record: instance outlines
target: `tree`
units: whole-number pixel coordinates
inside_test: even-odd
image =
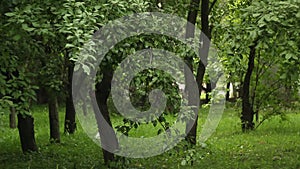
[[[217,1],[216,0],[214,1],[210,4],[209,0],[202,0],[201,3],[201,26],[200,43],[199,41],[200,49],[200,59],[197,66],[196,76],[196,80],[199,88],[199,94],[201,97],[201,93],[203,89],[202,86],[205,73],[205,69],[206,69],[211,37],[211,29],[209,23],[209,15],[215,5]],[[195,0],[197,1],[191,1],[190,12],[189,10],[188,17],[188,21],[194,24],[196,23],[196,19],[197,13],[199,6],[200,1]],[[196,121],[192,128],[189,132],[187,137],[188,137],[189,142],[193,144],[197,144],[196,143],[197,122],[198,116],[195,117]],[[193,61],[190,59],[186,59],[191,70],[193,70],[192,63]],[[187,37],[190,37],[194,35],[188,31],[194,31],[192,30],[187,30]],[[207,87],[207,89],[212,89],[211,86]],[[207,92],[211,92],[211,90],[207,90]],[[208,85],[211,85],[210,82]],[[200,105],[201,107],[201,102]]]
[[[227,42],[223,41],[226,50],[230,52],[232,58],[228,59],[232,63],[239,62],[244,73],[242,92],[242,108],[241,119],[243,131],[254,130],[254,114],[258,118],[258,113],[261,109],[265,109],[266,113],[263,119],[270,117],[270,114],[279,115],[283,113],[284,107],[281,97],[272,97],[285,95],[283,89],[287,86],[294,86],[298,75],[293,74],[299,70],[299,67],[293,64],[299,62],[295,57],[300,49],[294,45],[298,41],[297,38],[286,39],[286,37],[293,37],[298,32],[295,29],[299,24],[296,6],[299,6],[298,2],[286,1],[283,2],[279,1],[265,2],[267,1],[254,1],[240,2],[238,1],[231,4],[233,9],[232,16],[231,15],[223,20],[229,34],[224,38]],[[290,70],[283,67],[289,65],[294,68],[295,72],[290,72]],[[260,81],[267,79],[272,83],[263,83]],[[283,76],[283,74],[290,74],[290,77]],[[286,79],[279,84],[279,79]],[[280,109],[277,105],[279,104],[283,106]],[[290,49],[294,49],[292,53]],[[247,67],[242,66],[247,64]],[[293,79],[292,81],[287,79]]]
[[[66,92],[66,109],[65,132],[74,133],[76,127],[75,118],[75,112],[72,103],[71,90],[71,81],[73,64],[70,60],[87,38],[89,38],[97,27],[96,20],[94,17],[98,16],[97,12],[100,7],[91,7],[86,9],[83,2],[67,1],[46,1],[30,4],[23,3],[20,7],[15,9],[14,13],[10,13],[10,21],[18,23],[24,31],[28,33],[30,38],[40,46],[40,55],[37,59],[43,71],[35,72],[40,78],[38,81],[39,86],[46,89],[48,98],[50,127],[50,140],[54,142],[60,142],[59,122],[57,106],[57,98],[61,92]],[[82,14],[91,12],[93,17]],[[51,6],[51,8],[42,9],[48,6]],[[84,20],[78,24],[78,20]]]
[[[111,148],[116,151],[118,147],[118,140],[116,137],[110,118],[110,114],[107,103],[111,89],[111,83],[114,67],[116,64],[122,60],[124,51],[115,50],[114,55],[107,55],[100,65],[94,66],[90,62],[91,60],[95,61],[96,56],[90,55],[85,56],[83,55],[79,55],[75,52],[71,59],[76,62],[75,71],[82,70],[88,75],[93,69],[97,72],[97,76],[95,84],[95,91],[91,91],[91,95],[96,97],[98,104],[94,103],[93,106],[94,111],[97,122],[98,129],[101,141],[104,159],[105,164],[109,165],[113,161],[117,160],[113,152],[109,151],[105,149],[107,145],[111,145],[112,141],[116,146]],[[140,12],[144,11],[148,7],[147,3],[142,2],[133,0],[129,1],[121,1],[117,2],[108,0],[106,3],[100,4],[94,2],[95,8],[94,13],[95,15],[100,13],[100,18],[92,18],[92,21],[95,20],[94,29],[96,25],[98,28],[93,30],[93,32],[98,29],[103,25],[110,21],[134,12]],[[67,46],[72,48],[76,48],[83,49],[83,47],[77,44],[71,43],[67,44]],[[111,128],[109,130],[105,126],[105,120]],[[72,33],[68,39],[77,38]],[[74,31],[78,31],[74,27]],[[84,23],[83,27],[87,26]],[[91,33],[89,37],[90,39],[92,34]],[[78,10],[75,7],[74,10]],[[99,108],[100,112],[97,111]]]
[[[248,60],[248,66],[247,71],[243,82],[243,86],[242,105],[242,114],[241,118],[242,124],[242,129],[243,131],[247,130],[251,130],[254,129],[253,116],[254,115],[253,108],[250,103],[250,93],[249,95],[251,77],[254,67],[254,61],[255,59],[257,42],[255,42],[248,48],[250,48],[250,52]]]
[[[187,21],[192,24],[194,25],[192,26],[188,24],[187,23],[186,34],[186,39],[194,39],[195,29],[193,26],[195,26],[198,12],[200,0],[191,0],[190,8],[188,14]],[[198,120],[198,110],[197,108],[195,113],[194,120],[191,121],[194,122],[190,130],[191,131],[188,131],[190,127],[189,128],[190,124],[187,124],[187,135],[186,139],[190,144],[196,145],[197,122]],[[186,69],[185,72],[185,78],[186,86],[185,91],[187,92],[191,91],[191,86],[190,88],[191,81],[194,78],[188,77],[190,76],[186,73],[187,71]],[[193,71],[193,57],[191,56],[186,56],[185,59],[185,61],[189,68],[192,73]],[[189,105],[194,105],[194,103],[195,99],[193,98],[192,93],[188,93],[188,97]]]
[[[35,99],[35,87],[30,79],[34,78],[32,73],[33,67],[29,66],[33,63],[33,60],[28,53],[38,50],[31,40],[27,40],[28,34],[18,27],[16,23],[10,23],[9,18],[14,14],[6,12],[12,12],[15,6],[17,6],[18,2],[1,2],[1,11],[0,15],[1,19],[1,24],[0,28],[1,32],[6,32],[6,34],[1,34],[0,38],[3,43],[3,45],[0,51],[0,61],[1,65],[0,76],[2,80],[0,81],[1,91],[2,99],[1,97],[2,102],[7,103],[12,107],[14,107],[18,117],[18,127],[22,149],[24,153],[38,150],[35,140],[34,131],[34,120],[29,110],[31,101]],[[32,49],[27,47],[32,44]],[[20,38],[23,36],[25,38]]]

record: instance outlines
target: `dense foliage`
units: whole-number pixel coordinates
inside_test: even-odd
[[[190,13],[194,14],[196,27],[203,30],[213,46],[217,48],[217,56],[223,65],[228,84],[228,90],[233,87],[231,99],[236,103],[229,106],[235,107],[241,119],[237,123],[247,123],[251,124],[247,130],[255,129],[267,120],[279,115],[282,119],[286,119],[288,112],[295,112],[299,105],[300,41],[300,0],[226,0],[222,1],[214,0],[209,1],[177,0],[172,1],[162,0],[91,0],[87,1],[75,0],[47,0],[43,1],[25,0],[0,1],[0,39],[1,43],[0,54],[0,118],[7,115],[14,116],[12,109],[21,117],[32,117],[32,106],[40,103],[41,95],[45,97],[49,104],[50,134],[55,124],[59,132],[59,116],[56,105],[57,100],[60,107],[70,99],[72,95],[71,83],[72,71],[82,69],[86,74],[90,74],[93,70],[97,70],[97,75],[94,86],[96,91],[107,96],[101,103],[108,107],[107,117],[113,116],[119,118],[120,114],[113,103],[110,93],[111,84],[106,84],[106,76],[116,70],[124,59],[144,49],[162,49],[175,53],[188,64],[198,82],[199,91],[206,94],[205,106],[202,101],[200,106],[209,107],[211,102],[210,98],[216,83],[210,80],[209,72],[199,71],[207,58],[197,58],[197,54],[185,44],[171,37],[153,34],[143,34],[126,38],[109,50],[101,64],[96,67],[91,63],[98,59],[93,55],[85,55],[81,53],[86,47],[87,43],[100,28],[114,20],[131,14],[145,12],[162,12],[190,19]],[[177,74],[171,75],[159,70],[150,68],[138,73],[130,83],[130,101],[135,108],[140,111],[147,111],[151,106],[149,96],[154,89],[161,89],[167,97],[166,107],[162,115],[151,121],[156,135],[168,129],[174,122],[173,116],[178,115],[183,98],[181,94],[189,85],[183,86],[174,79]],[[116,123],[112,123],[113,127],[126,135],[147,125],[124,118]],[[182,166],[193,164],[193,158],[204,158],[208,155],[193,156],[188,154],[197,154],[194,148],[187,150],[188,146],[183,143],[184,152],[186,157],[179,156]],[[187,37],[194,34],[187,29],[186,37],[198,40],[199,49],[208,44],[203,44],[202,37]],[[75,111],[71,116],[75,122]],[[201,6],[209,6],[205,11]],[[205,72],[204,79],[200,74]],[[203,55],[203,49],[198,52]],[[254,125],[254,115],[257,119]],[[207,53],[208,57],[214,53]],[[66,118],[65,126],[69,119]],[[53,118],[56,123],[52,123]]]

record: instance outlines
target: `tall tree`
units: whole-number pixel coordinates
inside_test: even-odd
[[[67,133],[72,134],[75,132],[76,126],[75,116],[76,114],[73,101],[72,94],[72,80],[74,68],[74,64],[73,61],[69,61],[69,59],[68,58],[66,62],[67,66],[67,79],[68,79],[65,86],[66,86],[66,110],[65,117],[64,132]]]
[[[257,42],[255,42],[249,47],[250,49],[250,53],[248,59],[248,66],[245,77],[244,76],[243,86],[242,105],[242,113],[241,117],[242,125],[242,131],[251,130],[254,128],[253,117],[254,115],[253,108],[250,102],[250,87],[251,77],[254,67],[254,63],[255,59]]]
[[[263,108],[265,114],[262,121],[274,115],[280,115],[284,112],[284,108],[291,104],[286,104],[283,100],[282,96],[287,95],[283,92],[286,85],[290,86],[296,82],[298,78],[299,66],[295,66],[295,63],[299,63],[297,56],[300,48],[295,45],[299,40],[294,36],[299,32],[299,15],[297,8],[300,2],[294,1],[233,1],[228,4],[231,11],[229,15],[222,20],[221,25],[225,25],[225,29],[227,33],[222,42],[222,48],[226,49],[225,53],[230,55],[225,59],[228,65],[240,65],[239,67],[231,66],[232,72],[243,72],[240,77],[243,77],[241,121],[243,131],[253,130],[255,128],[254,119],[254,115],[259,120],[258,112]],[[291,71],[290,67],[293,67],[294,71]]]
[[[117,150],[118,141],[116,137],[115,132],[112,128],[112,123],[110,119],[110,117],[107,103],[108,99],[111,89],[111,83],[113,75],[113,71],[112,68],[107,68],[103,73],[103,77],[101,81],[102,82],[97,83],[96,86],[96,95],[97,101],[100,111],[100,112],[104,118],[104,119],[101,118],[97,112],[95,115],[97,120],[98,130],[99,130],[102,147],[106,147],[108,145],[115,145],[117,146],[112,148],[116,150]],[[115,157],[113,153],[108,151],[104,148],[103,149],[104,162],[107,164],[110,162],[115,160]],[[102,121],[105,120],[111,127],[111,128],[107,128],[103,125],[104,123],[106,123]]]
[[[100,67],[98,79],[100,81],[96,81],[95,88],[95,93],[91,93],[97,100],[97,104],[93,104],[93,107],[96,119],[102,147],[103,155],[105,164],[109,165],[111,162],[117,160],[113,152],[107,150],[107,145],[114,145],[117,147],[110,147],[109,150],[117,150],[118,146],[118,141],[110,119],[110,113],[108,109],[108,98],[110,94],[111,86],[111,82],[113,75],[113,68],[116,64],[116,62],[120,62],[122,59],[122,51],[118,51],[117,50],[118,54],[111,56],[105,56],[110,59],[105,59],[101,62],[100,66],[98,65],[90,69],[96,69]],[[86,29],[86,25],[89,24],[94,28],[92,32],[85,30],[82,32],[89,32],[88,36],[84,36],[91,38],[91,35],[110,20],[116,19],[130,13],[139,11],[141,12],[148,8],[148,4],[140,1],[120,1],[116,4],[115,1],[108,0],[105,4],[100,4],[96,1],[92,2],[83,3],[83,5],[90,5],[95,6],[92,13],[94,14],[95,19],[92,18],[89,22],[82,25],[82,27]],[[81,65],[85,73],[88,73],[91,64],[87,64],[91,61],[89,59],[94,61],[97,57],[97,53],[95,57],[90,55],[88,56],[78,55],[76,54],[78,46],[83,47],[76,43],[79,37],[72,35],[74,34],[69,34],[67,39],[74,39],[74,41],[67,44],[66,47],[72,49],[76,49],[71,53],[73,53],[71,60],[76,61],[80,65]],[[110,127],[109,129],[105,127],[104,122],[106,122]],[[77,27],[71,28],[74,32],[78,31]],[[73,7],[74,11],[78,11],[78,7]],[[62,29],[67,33],[71,29]],[[86,20],[90,19],[92,17],[87,17]],[[91,22],[95,20],[95,23]],[[100,112],[98,110],[99,108]]]
[[[29,53],[38,50],[31,40],[27,40],[28,34],[19,28],[18,24],[9,20],[15,7],[18,5],[18,1],[4,1],[1,2],[0,15],[0,31],[6,33],[0,35],[1,42],[3,42],[3,45],[0,50],[0,63],[1,67],[0,72],[0,76],[2,77],[2,81],[0,81],[0,94],[2,98],[0,100],[4,101],[14,108],[17,115],[19,135],[20,136],[21,146],[24,153],[38,150],[35,140],[34,129],[34,120],[29,110],[31,101],[35,99],[34,90],[35,88],[31,80],[33,77],[31,73],[34,70],[32,66],[31,66],[34,60]]]
[[[32,116],[28,115],[23,115],[19,113],[17,116],[18,116],[18,127],[21,144],[22,150],[24,153],[38,151],[38,150],[35,139],[34,132],[34,120]]]
[[[202,86],[203,81],[205,72],[210,45],[211,35],[211,29],[209,23],[209,13],[211,12],[217,1],[215,0],[210,4],[209,0],[202,0],[201,3],[201,25],[200,44],[199,42],[200,48],[200,52],[199,50],[200,57],[200,61],[199,61],[197,70],[196,79],[199,89],[199,94],[201,97],[201,93],[203,89]],[[199,6],[200,1],[191,1],[191,9],[188,14],[188,21],[192,23],[196,23],[196,19],[197,13]],[[198,116],[196,116],[196,121],[188,134],[188,139],[190,143],[195,144],[196,144],[197,123]],[[193,70],[192,66],[188,66]],[[187,61],[191,63],[191,60]],[[201,102],[200,105],[201,107]]]
[[[191,0],[190,7],[188,14],[187,21],[193,25],[187,24],[186,33],[186,39],[194,39],[195,30],[195,26],[198,12],[199,8],[200,0]],[[198,109],[197,109],[193,118],[187,125],[187,127],[186,129],[188,133],[187,132],[186,140],[190,143],[194,145],[196,144],[197,123],[198,119]],[[188,97],[189,105],[194,105],[195,98],[194,100],[193,98],[192,93],[188,93],[190,90],[191,92],[191,86],[189,85],[193,84],[189,81],[193,80],[194,77],[189,77],[191,76],[187,73],[188,71],[189,70],[185,70],[185,81],[186,85],[185,90],[186,93],[187,91]],[[193,56],[188,55],[184,58],[187,65],[191,72],[193,72]],[[190,123],[192,123],[192,127]]]
[[[55,93],[56,92],[50,91],[48,93],[48,105],[50,126],[50,142],[53,143],[60,143],[60,132],[59,117],[58,106],[57,97]]]

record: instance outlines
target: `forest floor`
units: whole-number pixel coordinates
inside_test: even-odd
[[[300,112],[288,113],[285,121],[278,117],[267,120],[258,128],[254,131],[247,133],[242,133],[240,127],[239,115],[234,109],[226,109],[215,133],[209,138],[205,144],[198,144],[196,147],[185,150],[183,143],[180,143],[176,148],[158,156],[140,159],[125,159],[121,162],[114,164],[118,168],[135,168],[139,169],[174,168],[193,168],[198,169],[202,168],[227,169],[252,169],[256,168],[291,169],[300,169]],[[21,149],[20,142],[17,129],[10,129],[9,127],[7,114],[0,115],[0,169],[79,169],[106,168],[103,164],[103,158],[101,148],[94,143],[84,132],[78,122],[78,129],[74,135],[61,134],[61,144],[50,144],[49,139],[49,124],[47,110],[47,106],[34,106],[32,111],[35,119],[35,132],[36,140],[40,152],[23,155]],[[134,130],[131,134],[150,133],[151,125]],[[63,132],[64,109],[60,107],[60,122],[61,132]],[[200,134],[202,124],[206,120],[200,116],[198,130]],[[120,117],[113,116],[111,120],[116,122],[120,121]]]

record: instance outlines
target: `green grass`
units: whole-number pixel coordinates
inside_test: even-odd
[[[180,143],[177,147],[161,155],[149,158],[139,159],[126,159],[124,163],[124,168],[200,168],[250,168],[275,168],[300,169],[300,114],[294,113],[287,114],[288,120],[284,121],[276,117],[266,121],[255,131],[247,133],[242,133],[240,127],[238,115],[233,109],[226,109],[222,119],[216,131],[208,140],[205,147],[201,143],[194,148],[186,149],[184,143]],[[20,142],[18,136],[18,129],[8,129],[8,117],[5,115],[0,117],[0,169],[21,169],[26,168],[61,169],[68,168],[72,169],[76,168],[80,169],[91,168],[106,168],[103,163],[102,151],[82,130],[80,124],[75,135],[61,135],[62,144],[49,144],[49,125],[47,112],[47,108],[43,106],[35,106],[32,111],[35,118],[35,124],[36,140],[39,147],[39,152],[31,154],[23,155],[21,151]],[[130,133],[134,136],[149,136],[156,132],[150,125],[145,125]],[[64,109],[60,109],[61,131],[63,130]],[[112,119],[115,124],[120,123],[121,118],[114,116]],[[200,117],[198,131],[201,132],[201,126],[205,119]]]

